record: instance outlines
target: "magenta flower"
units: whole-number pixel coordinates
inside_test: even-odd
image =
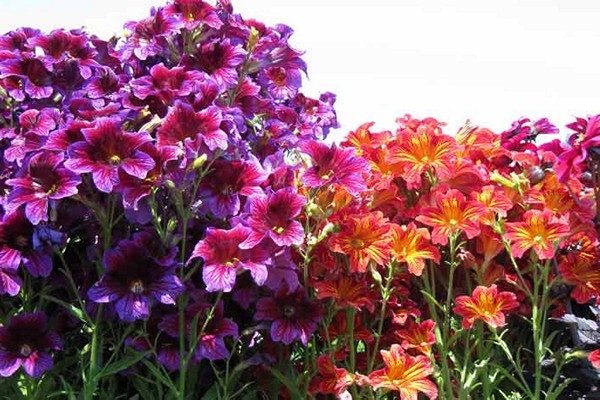
[[[88,297],[93,301],[99,303],[114,303],[118,315],[124,321],[132,321],[140,319],[146,319],[150,313],[150,307],[154,301],[164,304],[175,304],[177,296],[182,292],[183,286],[180,280],[174,273],[174,265],[170,266],[160,265],[152,256],[146,247],[140,245],[136,240],[122,240],[116,248],[107,251],[104,256],[105,275],[88,290]]]
[[[586,161],[588,156],[588,152],[591,148],[600,147],[600,114],[586,119],[578,117],[576,121],[566,126],[576,132],[569,137],[568,142],[571,147],[559,156],[559,161],[555,169],[558,177],[562,181],[567,181],[572,172],[580,173],[584,171],[586,167]]]
[[[16,271],[22,261],[33,277],[45,277],[49,276],[52,269],[52,260],[51,256],[52,252],[40,239],[39,233],[40,229],[35,227],[25,216],[21,208],[15,211],[5,215],[0,225],[0,263],[5,271]],[[4,282],[5,290],[9,293],[19,290],[16,286],[17,280],[10,282]],[[50,233],[52,237],[60,234],[52,230]]]
[[[6,325],[0,327],[0,375],[4,377],[11,376],[22,366],[26,374],[34,378],[38,378],[53,367],[53,361],[50,351],[58,351],[62,349],[62,341],[56,332],[47,329],[47,316],[41,312],[35,313],[26,313],[13,316]]]
[[[153,66],[150,70],[150,74],[129,82],[133,93],[139,99],[143,100],[151,96],[164,104],[169,104],[173,99],[191,94],[195,89],[196,81],[205,80],[205,75],[198,71],[187,71],[182,67],[176,67],[169,69],[161,63]]]
[[[329,147],[324,143],[313,141],[308,141],[300,144],[301,150],[312,158],[312,167],[307,169],[303,176],[303,183],[307,186],[313,188],[318,188],[326,186],[333,185],[343,188],[352,194],[357,194],[367,189],[363,174],[367,172],[369,167],[367,160],[355,156],[353,148],[340,148],[334,144]]]
[[[244,61],[246,53],[244,49],[240,46],[233,46],[228,39],[210,42],[203,44],[200,49],[200,54],[193,60],[192,65],[206,72],[218,83],[221,88],[228,88],[238,84],[238,73],[236,69]]]
[[[123,132],[117,119],[101,118],[96,123],[94,127],[81,130],[85,141],[76,142],[69,147],[68,152],[69,158],[65,162],[65,166],[72,171],[78,173],[92,173],[93,180],[97,188],[102,191],[108,193],[113,190],[113,186],[119,183],[119,170],[142,180],[155,165],[154,160],[147,154],[139,150],[140,146],[151,141],[151,137],[147,133],[135,132]]]
[[[226,133],[221,130],[220,126],[223,118],[219,108],[212,106],[205,109],[199,112],[195,112],[191,105],[178,101],[169,111],[157,133],[157,143],[158,147],[169,145],[173,146],[183,144],[193,152],[198,153],[201,143],[204,143],[212,152],[218,148],[225,150],[228,146]]]
[[[275,192],[271,192],[267,194],[250,196],[249,201],[249,209],[248,226],[253,230],[246,240],[240,244],[240,248],[245,249],[253,248],[257,245],[265,238],[270,238],[273,242],[279,246],[301,245],[304,239],[304,230],[301,224],[295,219],[301,212],[306,202],[306,198],[298,194],[291,188],[283,188]]]
[[[272,321],[270,331],[271,338],[275,341],[280,341],[287,345],[298,339],[305,345],[307,345],[309,338],[317,328],[321,315],[321,310],[318,304],[311,302],[308,298],[304,289],[300,287],[295,291],[288,294],[286,285],[276,292],[273,297],[263,298],[258,300],[256,306],[255,320],[262,321]]]
[[[178,22],[178,26],[185,29],[192,30],[202,24],[204,24],[215,29],[219,29],[223,24],[218,15],[215,8],[209,4],[201,0],[175,0],[173,3],[166,6],[164,11],[167,16],[174,17]]]
[[[51,108],[45,108],[40,111],[35,109],[28,110],[22,113],[19,117],[19,125],[22,132],[30,132],[42,136],[47,136],[49,132],[56,128],[57,122],[60,118],[60,113],[57,109]]]
[[[24,81],[24,91],[34,99],[42,99],[50,97],[53,93],[52,82],[52,65],[49,61],[36,58],[26,52],[19,55],[15,55],[11,58],[0,63],[0,79],[11,77],[17,77]]]
[[[48,221],[48,202],[72,196],[78,193],[77,187],[81,182],[80,177],[62,166],[64,157],[63,153],[56,153],[48,151],[42,151],[31,157],[26,165],[15,178],[7,180],[6,184],[14,189],[9,193],[7,205],[8,209],[15,209],[24,204],[25,208],[25,214],[32,224],[36,225],[42,221]]]
[[[159,9],[156,11],[152,12],[150,17],[137,21],[132,21],[125,23],[124,27],[132,33],[128,38],[121,50],[121,60],[128,60],[133,55],[141,60],[145,60],[149,57],[159,54],[167,47],[165,37],[176,32],[177,28],[177,23],[174,18],[168,16],[164,9]]]
[[[249,250],[243,250],[238,247],[251,233],[251,229],[238,224],[232,229],[228,230],[208,228],[204,239],[198,242],[189,260],[200,257],[204,260],[203,269],[203,279],[206,286],[206,291],[210,292],[219,291],[230,292],[235,284],[237,273],[244,270],[249,271],[256,284],[260,286],[266,281],[268,273],[267,266],[270,261],[268,253],[263,249],[256,247]]]
[[[204,205],[208,211],[218,218],[225,218],[239,213],[240,209],[240,196],[247,196],[264,193],[260,186],[267,179],[267,175],[258,162],[259,161],[247,162],[239,160],[229,161],[222,159],[218,159],[213,164],[212,172],[205,178],[200,189],[200,195]]]

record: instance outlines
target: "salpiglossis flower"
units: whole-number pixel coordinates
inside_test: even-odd
[[[391,251],[396,261],[406,263],[410,273],[420,277],[425,265],[425,260],[432,260],[438,264],[440,260],[440,254],[437,248],[431,244],[429,231],[424,228],[417,228],[415,224],[411,222],[407,225],[400,226],[396,225],[392,226],[391,235]]]
[[[340,231],[330,238],[329,243],[334,252],[345,254],[349,256],[350,272],[365,272],[371,260],[376,264],[383,265],[389,260],[390,239],[389,232],[391,226],[381,212],[373,212],[365,215],[350,216],[347,220],[343,221],[340,227]]]
[[[549,259],[554,256],[555,248],[555,244],[567,235],[570,227],[563,222],[554,219],[553,213],[549,211],[529,210],[523,216],[523,221],[507,223],[505,236],[511,241],[511,248],[512,252],[515,257],[520,257],[530,248],[534,250],[540,259]]]
[[[471,328],[476,320],[481,320],[493,328],[501,327],[505,325],[505,312],[519,307],[519,303],[515,294],[507,291],[499,292],[497,286],[494,284],[489,287],[481,286],[476,287],[471,296],[460,296],[455,299],[455,303],[454,312],[463,317],[462,326],[466,329]]]
[[[416,400],[421,392],[432,400],[437,398],[437,386],[429,378],[433,373],[433,368],[428,357],[420,355],[414,357],[404,352],[401,346],[397,344],[393,344],[389,351],[385,350],[381,350],[381,354],[385,365],[385,368],[374,371],[368,376],[368,380],[374,389],[383,388],[399,392],[400,400]]]
[[[447,245],[449,236],[461,231],[465,233],[469,239],[476,237],[480,232],[480,225],[479,218],[481,214],[481,210],[479,206],[467,201],[464,195],[455,189],[451,189],[444,193],[439,191],[434,194],[434,206],[425,208],[421,210],[419,215],[414,219],[424,224],[433,227],[432,235],[431,235],[433,243]]]
[[[406,129],[400,134],[395,146],[391,147],[391,153],[389,158],[389,162],[397,165],[400,175],[404,178],[407,183],[408,188],[415,189],[421,187],[422,174],[430,171],[439,167],[450,160],[454,155],[457,149],[457,145],[454,139],[448,136],[434,133],[425,126],[419,126],[416,131],[410,129]]]
[[[352,307],[358,310],[365,308],[373,313],[375,306],[373,299],[370,298],[368,289],[365,281],[356,279],[346,275],[341,275],[337,277],[326,278],[325,280],[317,282],[314,285],[318,299],[325,299],[330,298],[334,299],[336,304],[341,308]]]

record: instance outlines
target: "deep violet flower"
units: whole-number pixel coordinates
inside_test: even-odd
[[[229,39],[225,39],[214,42],[210,42],[202,45],[200,49],[200,53],[194,62],[193,65],[198,67],[207,73],[218,83],[221,88],[228,88],[238,84],[238,73],[236,69],[244,60],[246,53],[241,46],[235,46],[231,44]]]
[[[219,291],[230,292],[235,284],[236,276],[239,271],[248,270],[256,284],[261,285],[266,281],[268,273],[267,266],[270,261],[267,251],[258,247],[247,250],[243,250],[238,247],[251,233],[251,229],[238,224],[233,229],[227,230],[208,228],[205,238],[196,244],[190,260],[200,257],[204,260],[202,276],[208,292]]]
[[[274,68],[269,68],[259,75],[258,80],[260,83],[268,88],[270,94],[276,99],[286,99],[293,98],[297,93],[302,81],[300,69],[287,69],[280,67],[276,67]]]
[[[298,194],[291,188],[284,188],[275,192],[271,192],[267,194],[250,196],[249,201],[249,216],[247,222],[252,231],[245,241],[240,244],[240,248],[247,249],[257,246],[263,239],[269,237],[277,246],[283,246],[300,245],[304,239],[304,230],[301,224],[295,219],[301,212],[306,202],[306,198]]]
[[[0,225],[0,264],[3,268],[15,271],[22,262],[32,276],[37,277],[41,276],[46,277],[50,274],[52,267],[51,249],[44,243],[40,241],[38,230],[26,217],[21,208],[11,213],[5,215]],[[14,284],[17,282],[6,282],[12,292],[15,290]],[[45,230],[50,232],[50,236],[61,235],[57,232],[47,229]]]
[[[309,338],[315,330],[320,319],[321,314],[321,310],[318,304],[311,302],[307,297],[305,289],[299,288],[295,291],[288,294],[285,284],[273,297],[262,298],[257,301],[256,307],[255,320],[262,321],[272,321],[270,331],[271,338],[275,341],[280,341],[287,345],[298,339],[305,345],[307,345]]]
[[[171,146],[183,144],[193,152],[197,153],[202,142],[212,151],[218,148],[224,150],[228,148],[227,135],[222,131],[220,127],[223,118],[219,108],[212,106],[201,111],[197,112],[188,104],[178,101],[169,111],[157,133],[157,143],[158,147],[169,145]]]
[[[125,29],[129,30],[131,34],[121,49],[121,60],[127,60],[133,55],[141,60],[145,60],[149,57],[159,54],[166,48],[165,36],[174,33],[177,28],[177,23],[174,18],[168,16],[164,9],[158,9],[148,17],[139,21],[130,21],[124,24]]]
[[[214,162],[212,168],[212,172],[204,179],[199,191],[200,195],[202,199],[204,208],[218,218],[225,218],[239,213],[241,204],[240,200],[240,196],[250,196],[256,194],[262,194],[261,184],[266,181],[268,175],[262,168],[259,162],[255,158],[251,162],[240,160],[227,161],[229,160],[219,159]]]
[[[362,158],[355,157],[353,148],[340,148],[334,144],[330,146],[316,141],[308,141],[300,144],[300,149],[312,158],[312,166],[306,170],[303,176],[303,183],[307,186],[313,188],[318,188],[331,185],[334,185],[347,190],[350,194],[357,194],[367,188],[363,177],[363,173],[368,172],[368,161]]]
[[[22,366],[26,374],[34,378],[38,378],[53,367],[53,360],[50,351],[58,351],[62,349],[62,341],[56,332],[47,329],[47,316],[41,312],[35,313],[26,313],[13,316],[5,326],[0,326],[0,375],[4,377],[11,376]]]
[[[24,81],[24,90],[31,98],[38,99],[42,99],[50,97],[53,93],[52,82],[52,65],[48,60],[40,59],[34,57],[28,53],[22,53],[18,55],[15,54],[12,58],[0,62],[0,79],[11,77],[17,77]]]
[[[230,353],[225,344],[225,338],[230,337],[237,338],[239,334],[238,326],[232,319],[224,317],[224,305],[222,301],[218,302],[215,307],[211,318],[205,326],[203,326],[206,319],[206,315],[213,306],[203,298],[205,296],[196,296],[196,292],[191,294],[194,299],[186,309],[185,316],[185,325],[187,336],[190,340],[198,340],[194,354],[194,360],[198,362],[203,359],[207,359],[212,361],[225,359],[229,357]],[[159,326],[161,330],[175,338],[179,337],[179,316],[175,313],[164,317]],[[197,338],[191,337],[193,332],[197,334]]]
[[[91,287],[88,292],[89,298],[98,303],[115,303],[116,310],[120,318],[125,321],[131,321],[148,318],[153,301],[157,301],[163,304],[175,304],[176,298],[183,291],[183,286],[179,279],[174,273],[174,266],[165,266],[158,263],[150,255],[148,249],[140,245],[133,240],[122,240],[116,248],[107,251],[104,255],[104,262],[105,273],[100,280]]]
[[[14,188],[9,194],[7,208],[14,209],[24,204],[26,217],[35,225],[42,221],[48,221],[48,202],[72,196],[77,194],[77,187],[82,180],[79,176],[62,166],[64,154],[47,151],[43,151],[32,156],[16,178],[7,180],[6,184]]]
[[[138,98],[143,100],[151,96],[156,98],[163,103],[167,104],[177,97],[186,96],[190,94],[194,91],[196,85],[195,81],[206,79],[204,74],[198,71],[187,71],[182,67],[167,68],[162,63],[153,66],[150,70],[150,74],[134,80],[130,82],[130,84],[133,94]]]
[[[140,146],[151,141],[151,137],[147,133],[141,132],[126,132],[122,130],[117,120],[108,118],[100,118],[96,123],[94,127],[81,130],[85,140],[72,144],[68,150],[69,157],[65,162],[65,166],[72,171],[78,173],[92,173],[93,180],[97,188],[102,191],[108,193],[113,190],[113,186],[119,183],[119,170],[135,177],[143,179],[155,165],[154,160],[147,154],[139,150]]]

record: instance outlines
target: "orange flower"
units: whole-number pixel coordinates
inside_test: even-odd
[[[405,350],[414,349],[428,356],[431,352],[431,347],[436,341],[434,330],[435,330],[435,322],[430,319],[418,323],[411,320],[405,329],[396,332],[397,337],[402,340],[401,345]]]
[[[506,223],[506,237],[511,240],[511,248],[512,252],[515,257],[521,257],[528,249],[532,248],[537,254],[540,259],[551,259],[554,255],[554,244],[568,234],[570,228],[565,223],[559,222],[552,222],[553,214],[549,211],[529,210],[523,216],[524,222]]]
[[[463,317],[462,326],[467,329],[472,327],[474,321],[481,320],[494,328],[500,327],[506,325],[504,312],[520,307],[515,294],[511,292],[506,291],[498,293],[497,286],[494,284],[489,287],[479,286],[474,290],[472,296],[460,296],[456,298],[455,303],[454,312]]]
[[[480,217],[483,224],[490,225],[495,221],[495,215],[497,214],[501,217],[506,217],[507,213],[513,206],[512,202],[501,188],[491,185],[481,187],[481,191],[472,193],[472,198],[481,208],[483,212]]]
[[[444,135],[436,135],[432,130],[426,126],[419,126],[416,131],[409,129],[402,131],[398,137],[397,145],[392,147],[389,162],[398,165],[400,175],[406,180],[408,189],[415,189],[420,187],[421,183],[421,175],[425,172],[439,167],[450,160],[456,151],[457,145],[452,137]]]
[[[389,234],[390,226],[387,219],[383,217],[383,213],[379,212],[374,212],[366,215],[354,216],[343,222],[338,233],[332,236],[329,242],[334,252],[341,253],[348,255],[350,260],[350,272],[365,272],[370,261],[383,265],[389,260],[389,253],[390,241]]]
[[[440,256],[438,249],[430,243],[430,235],[428,230],[424,228],[417,228],[414,223],[410,223],[408,226],[404,225],[402,226],[394,225],[391,230],[392,242],[391,246],[392,254],[398,262],[406,262],[408,267],[409,272],[417,276],[421,276],[424,266],[424,262],[427,258],[433,260],[439,264]]]
[[[336,304],[341,308],[351,307],[360,310],[363,306],[372,313],[375,306],[373,302],[368,296],[368,290],[365,285],[364,281],[360,281],[344,275],[340,275],[337,279],[327,279],[323,281],[317,282],[314,285],[318,299],[332,298],[336,300]]]
[[[562,257],[558,267],[559,271],[565,282],[575,286],[571,292],[571,297],[579,303],[584,304],[595,298],[600,298],[600,265],[597,261],[597,258],[592,258],[586,253],[570,253]]]
[[[399,392],[401,400],[417,400],[419,391],[423,393],[431,399],[437,399],[437,387],[428,377],[434,372],[430,361],[428,357],[422,355],[414,357],[406,354],[398,344],[393,344],[389,351],[381,350],[381,354],[385,365],[383,369],[374,371],[368,376],[368,380],[374,389],[384,388]]]
[[[479,219],[481,215],[481,210],[472,204],[467,202],[464,195],[455,189],[451,189],[444,193],[440,192],[436,192],[434,197],[435,207],[431,207],[421,210],[421,214],[414,219],[426,225],[433,227],[432,236],[433,243],[444,245],[448,244],[448,237],[452,234],[458,231],[464,231],[469,239],[473,238],[480,233],[480,228]]]
[[[391,132],[385,131],[376,133],[369,130],[376,123],[372,122],[361,124],[355,131],[348,134],[345,141],[341,143],[343,147],[355,147],[355,155],[362,155],[366,149],[370,149],[379,147],[387,143],[391,136]]]

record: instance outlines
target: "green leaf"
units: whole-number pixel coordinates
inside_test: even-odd
[[[132,366],[137,363],[149,354],[149,352],[134,352],[136,353],[131,353],[120,359],[104,367],[98,374],[97,379],[109,376],[114,375]]]
[[[157,398],[149,389],[147,383],[138,378],[134,378],[132,381],[134,387],[143,400],[156,400]]]
[[[84,311],[77,307],[71,304],[65,302],[53,296],[44,294],[42,297],[59,305],[60,305],[66,309],[77,318],[85,324],[91,325],[91,321],[88,320],[87,315]]]
[[[298,388],[289,378],[285,376],[279,371],[273,368],[269,367],[269,369],[273,376],[289,390],[292,397],[292,399],[304,399],[305,397],[300,392]]]

